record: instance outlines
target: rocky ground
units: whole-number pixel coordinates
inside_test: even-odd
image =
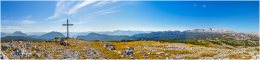
[[[226,45],[214,45],[214,44],[206,46],[188,44],[180,43],[169,43],[165,42],[147,41],[143,41],[121,42],[114,42],[92,41],[87,41],[81,40],[71,39],[68,41],[70,44],[69,46],[65,46],[61,45],[57,42],[31,42],[19,41],[5,42],[1,42],[1,58],[16,59],[256,59],[256,60],[260,58],[259,53],[259,48],[257,47],[234,47]]]

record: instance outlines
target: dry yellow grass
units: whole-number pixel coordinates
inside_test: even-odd
[[[213,51],[207,51],[209,52],[205,52],[201,53],[201,56],[204,57],[212,57],[216,55],[217,55],[217,53]]]
[[[45,50],[49,53],[52,53],[56,55],[51,56],[56,59],[62,59],[61,57],[63,53],[63,52],[56,51],[60,48],[61,48],[73,51],[77,51],[81,53],[87,52],[87,50],[85,49],[93,48],[97,50],[103,58],[116,59],[127,59],[132,58],[129,56],[125,56],[123,55],[123,51],[127,49],[129,47],[133,47],[134,49],[134,54],[132,57],[134,57],[136,59],[155,59],[159,58],[164,59],[167,57],[174,58],[176,58],[176,55],[183,54],[194,54],[197,56],[185,56],[181,58],[193,59],[197,59],[201,57],[212,57],[218,54],[218,52],[211,50],[204,50],[211,47],[209,47],[205,47],[196,45],[179,43],[164,43],[153,41],[141,41],[123,42],[109,42],[95,41],[77,40],[73,39],[69,39],[68,42],[72,45],[70,46],[63,46],[56,42],[33,42],[32,41],[31,46],[36,46],[40,48],[41,50]],[[205,52],[199,53],[202,51],[190,50],[185,49],[181,50],[166,50],[164,49],[168,47],[166,46],[172,46],[170,45],[178,46],[182,46],[186,48],[189,48],[194,47],[192,48],[199,47],[203,47],[201,48],[197,48],[203,50],[207,52]],[[248,58],[252,58],[250,57],[252,56],[247,53],[246,53],[242,55],[231,54],[226,57],[229,58],[241,58],[243,57]],[[116,49],[117,50],[109,50],[104,47],[104,44],[110,44],[115,45]],[[11,55],[12,49],[8,49],[7,51],[4,51],[4,54],[9,57],[13,56]],[[88,58],[90,57],[83,54],[79,54],[79,57],[77,58],[84,59]],[[37,50],[37,48],[33,48],[29,51],[33,51]],[[35,57],[32,58],[45,58],[44,56],[38,57],[33,56]],[[11,42],[3,42],[3,44],[9,43]],[[148,58],[143,57],[147,54]],[[219,49],[216,47],[212,47],[213,48]],[[96,57],[94,58],[98,59],[100,58]],[[158,52],[163,52],[159,54],[158,53]],[[11,43],[14,44],[18,44],[16,43]],[[227,49],[225,50],[229,50],[231,49]],[[58,49],[53,49],[56,48]]]

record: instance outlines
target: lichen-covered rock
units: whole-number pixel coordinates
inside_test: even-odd
[[[103,46],[109,50],[115,50],[115,48],[116,50],[115,45],[110,44],[106,44]]]
[[[128,49],[124,51],[124,55],[131,56],[132,56],[134,52],[134,48],[132,47],[128,47]]]

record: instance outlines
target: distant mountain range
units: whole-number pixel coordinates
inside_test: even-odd
[[[50,40],[56,37],[65,37],[62,33],[58,32],[53,32],[55,31],[51,32],[50,32],[43,35],[39,36],[39,38],[47,40]]]
[[[201,29],[193,29],[195,30],[178,31],[159,31],[147,33],[143,33],[135,34],[131,36],[121,35],[108,35],[104,34],[92,33],[88,35],[83,36],[79,36],[77,37],[78,39],[91,40],[106,40],[104,41],[111,40],[195,40],[199,39],[206,40],[217,40],[221,39],[226,40],[258,40],[258,35],[254,34],[239,33],[231,31],[223,30],[219,30],[207,29],[209,30]]]
[[[27,36],[27,34],[21,32],[21,31],[17,31],[11,34],[9,34],[1,32],[1,37],[10,36]]]
[[[76,37],[79,39],[90,40],[101,40],[105,41],[110,40],[127,40],[131,39],[130,36],[124,35],[119,36],[117,35],[108,35],[104,34],[92,33],[87,34],[89,35],[84,36],[80,36]]]
[[[79,39],[90,40],[101,40],[105,41],[112,40],[184,40],[203,39],[218,39],[231,40],[229,39],[236,40],[258,40],[259,36],[258,34],[254,34],[242,33],[235,32],[221,29],[193,29],[195,30],[177,31],[157,31],[153,32],[149,31],[150,32],[142,31],[126,31],[118,30],[110,32],[86,32],[82,33],[78,32],[79,33],[78,35],[80,36],[74,36]],[[1,33],[1,39],[4,40],[27,40],[25,39],[34,40],[50,40],[54,38],[55,37],[65,37],[64,34],[65,33],[55,32],[50,32],[45,34],[39,35],[28,35],[19,31],[15,31],[17,32],[11,33],[13,34]],[[74,35],[77,35],[75,32]]]
[[[26,36],[28,35],[20,31],[17,31],[12,34],[9,36]]]
[[[121,36],[119,35],[131,36],[136,34],[145,33],[150,33],[152,31],[130,31],[118,30],[116,30],[114,31],[101,32],[94,32],[96,33],[110,35],[114,35]]]
[[[185,31],[166,31],[156,32],[146,33],[133,35],[132,38],[134,38],[134,40],[195,40],[199,39],[206,40],[217,40],[221,39],[226,40],[258,40],[258,35],[252,34],[241,33],[231,32],[225,31],[225,32],[205,31],[200,31],[194,30],[190,31],[192,30],[189,30]]]
[[[59,38],[65,37],[62,33],[56,32],[51,32],[44,34],[40,36],[34,35],[28,35],[20,31],[17,31],[11,34],[1,33],[1,41],[7,41],[16,40],[20,40],[25,41],[23,40],[37,41],[44,41],[53,39],[55,37],[61,37]]]
[[[109,31],[95,32],[94,33],[102,34],[111,35],[124,35],[131,36],[135,34],[144,33],[149,33],[152,31],[128,31],[120,30],[117,30],[113,31]],[[70,32],[70,37],[76,38],[78,36],[88,35],[89,33],[93,33],[91,32]],[[33,35],[40,36],[49,32],[26,32],[25,34],[29,35]],[[66,32],[59,32],[62,33],[64,35],[66,35]],[[4,33],[2,34],[6,34],[8,33]]]
[[[131,31],[115,30],[117,31],[113,31],[99,32],[94,32],[96,33],[92,32],[70,32],[70,37],[76,37],[74,38],[78,37],[83,39],[96,40],[112,40],[110,39],[118,40],[122,40],[132,35],[142,33],[150,33],[147,31]],[[27,33],[27,34],[20,31],[17,31],[13,33],[5,33],[1,32],[1,39],[4,40],[27,40],[25,39],[34,40],[50,40],[54,38],[55,37],[65,37],[66,32],[51,32],[47,33],[41,32],[31,32]],[[86,36],[87,34],[87,38],[83,36]],[[101,36],[99,37],[94,37],[96,36]],[[125,36],[122,36],[123,35]],[[103,38],[100,38],[101,37]]]

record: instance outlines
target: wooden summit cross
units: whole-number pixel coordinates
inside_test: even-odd
[[[62,24],[62,25],[67,27],[67,37],[65,38],[69,38],[69,26],[73,26],[73,24],[69,24],[68,17],[67,19],[67,23],[66,24]]]

